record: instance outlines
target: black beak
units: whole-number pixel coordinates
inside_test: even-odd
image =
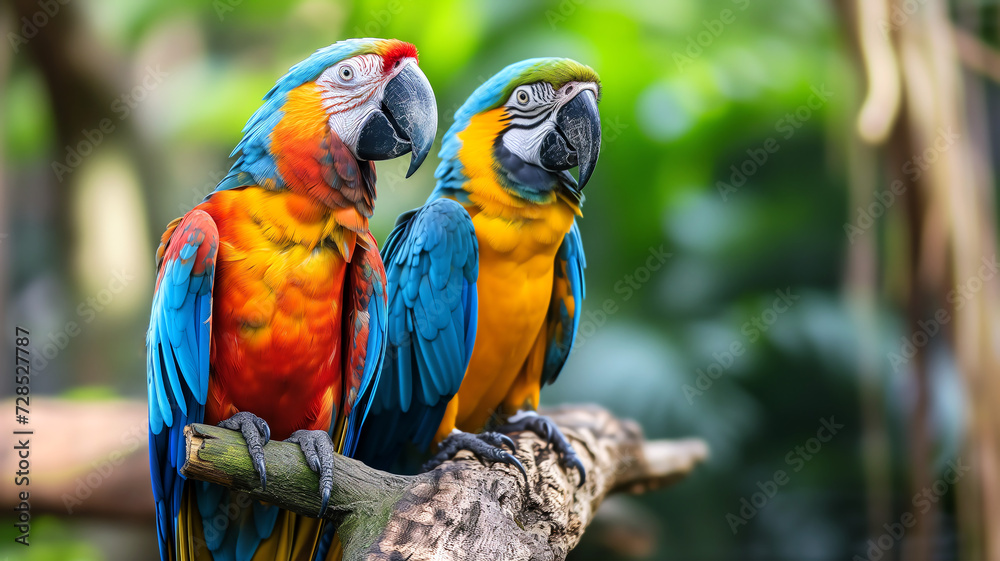
[[[403,70],[386,84],[380,110],[372,114],[364,124],[357,143],[356,154],[362,160],[383,160],[397,157],[412,151],[411,161],[407,174],[407,178],[418,169],[430,151],[436,134],[437,120],[437,109],[433,91],[427,79],[416,64],[406,64]]]
[[[549,133],[543,141],[541,147],[540,162],[546,169],[559,171],[579,166],[578,188],[582,190],[592,176],[599,155],[601,141],[600,118],[595,95],[591,90],[584,90],[563,106],[556,115],[557,130]]]

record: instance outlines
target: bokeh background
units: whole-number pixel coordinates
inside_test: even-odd
[[[534,56],[569,56],[596,68],[602,79],[603,149],[580,222],[588,260],[588,297],[576,350],[559,382],[542,392],[545,403],[598,402],[641,423],[649,437],[701,436],[711,445],[711,459],[683,482],[662,492],[610,498],[570,559],[1000,559],[1000,401],[994,168],[998,161],[999,6],[991,0],[631,0],[381,1],[14,0],[0,4],[0,117],[3,123],[0,186],[0,312],[5,322],[0,364],[13,365],[14,330],[21,325],[32,332],[34,416],[31,547],[17,546],[11,517],[0,515],[0,556],[16,559],[140,559],[155,556],[155,535],[144,461],[144,337],[151,297],[155,249],[165,224],[197,204],[224,174],[243,125],[278,76],[316,49],[348,36],[396,37],[416,44],[440,107],[439,137],[450,126],[454,111],[480,82],[511,62]],[[379,198],[372,230],[382,242],[398,214],[422,203],[433,186],[434,155],[412,179],[404,181],[405,159],[379,164]],[[12,446],[1,448],[4,513],[14,506]],[[13,402],[3,401],[3,432],[13,430]],[[12,366],[3,370],[2,396],[13,395]]]

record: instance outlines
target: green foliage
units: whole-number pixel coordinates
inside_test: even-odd
[[[77,4],[108,59],[124,61],[123,69],[139,77],[146,65],[161,64],[169,77],[136,108],[132,122],[150,148],[137,165],[147,168],[141,188],[150,230],[142,234],[151,252],[165,223],[197,203],[222,175],[243,126],[276,77],[317,48],[349,36],[395,37],[415,43],[439,104],[439,138],[452,122],[454,111],[483,80],[513,61],[538,56],[573,57],[602,76],[603,152],[586,194],[581,227],[589,263],[583,332],[564,375],[543,393],[543,401],[597,401],[640,421],[650,436],[698,434],[714,447],[711,463],[677,488],[630,502],[660,537],[646,558],[851,558],[864,531],[863,485],[857,458],[859,426],[856,401],[855,332],[839,293],[846,239],[841,228],[847,212],[842,141],[855,88],[829,3],[787,0],[534,0],[478,1],[385,0],[266,2],[262,0],[146,1]],[[50,174],[53,120],[39,73],[25,56],[18,55],[3,100],[5,154],[16,178]],[[733,533],[725,518],[778,469],[788,468],[785,455],[813,435],[822,417],[833,415],[848,427],[801,469],[753,519]],[[405,161],[379,163],[379,197],[372,230],[383,241],[398,214],[422,203],[433,186],[433,155],[412,179],[404,181]],[[102,382],[136,396],[145,396],[141,334],[149,310],[141,305],[130,311],[130,323],[106,328],[99,348],[116,348],[127,365]],[[30,548],[31,559],[95,558],[93,547],[72,541],[52,519],[39,519],[36,531],[48,545]],[[572,556],[577,559],[620,554],[593,533]],[[788,289],[799,297],[765,329],[752,322],[768,318],[778,291]],[[69,363],[49,376],[64,388],[79,381]],[[713,369],[723,372],[697,395],[684,391]],[[41,276],[36,264],[17,278]],[[33,185],[19,182],[14,189],[23,196]],[[829,489],[857,490],[844,498]],[[820,103],[813,97],[825,89],[830,95]],[[152,256],[134,267],[152,267]]]
[[[14,527],[14,522],[10,519],[4,519],[0,525],[3,529],[0,535],[0,558],[27,561],[103,561],[108,558],[93,544],[83,540],[82,532],[72,524],[64,522],[54,516],[39,516],[32,521],[31,533],[27,547],[14,542],[14,538],[20,535]]]

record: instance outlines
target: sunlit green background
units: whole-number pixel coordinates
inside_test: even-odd
[[[856,332],[842,294],[848,212],[845,149],[858,97],[857,74],[833,7],[826,2],[783,0],[579,0],[283,2],[142,0],[113,2],[71,2],[26,44],[0,53],[4,162],[0,252],[7,273],[5,326],[30,325],[40,346],[72,320],[83,329],[34,376],[33,393],[95,399],[145,396],[144,343],[156,245],[165,225],[200,201],[228,169],[242,127],[277,76],[321,46],[353,36],[394,37],[415,43],[440,107],[439,138],[451,123],[454,111],[479,83],[512,61],[539,56],[568,56],[593,67],[602,77],[603,150],[579,221],[589,261],[583,334],[563,376],[542,394],[545,403],[595,401],[640,422],[649,437],[697,436],[709,441],[711,459],[675,487],[642,496],[612,498],[570,559],[846,559],[865,552],[865,489],[860,451]],[[30,549],[11,546],[12,527],[2,523],[0,553],[18,559],[140,559],[156,551],[152,520],[90,519],[36,513]],[[379,196],[372,230],[383,242],[397,214],[422,203],[433,186],[433,155],[412,179],[403,181],[406,159],[379,164]],[[53,92],[27,46],[58,31],[66,64],[48,71],[85,77]],[[936,448],[943,459],[953,456],[957,420],[956,389],[944,385],[934,395],[941,401]],[[790,476],[760,511],[733,531],[728,520],[779,469]],[[105,118],[115,127],[71,171],[53,169]],[[787,459],[832,417],[844,428],[801,464]],[[100,310],[85,304],[122,269],[134,278]],[[886,305],[879,320],[882,353],[898,345],[898,313]],[[6,3],[0,9],[0,30],[17,33],[23,24]],[[948,558],[955,546],[946,506],[942,543],[932,545]],[[83,109],[73,118],[54,112],[54,96]],[[887,361],[878,363],[889,388],[900,380]],[[733,185],[734,168],[753,169],[744,185]],[[777,291],[790,295],[791,306],[776,305]],[[122,103],[146,79],[137,99]],[[697,378],[711,369],[719,378]]]

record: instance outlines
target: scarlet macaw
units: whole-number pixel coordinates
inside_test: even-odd
[[[572,448],[551,421],[535,414],[542,384],[554,382],[568,356],[578,327],[584,291],[584,255],[575,216],[581,215],[582,189],[593,173],[600,148],[599,77],[592,69],[567,58],[528,59],[508,66],[479,87],[461,107],[443,141],[436,188],[423,207],[400,216],[384,247],[389,297],[389,341],[383,371],[375,388],[368,420],[362,431],[357,457],[378,467],[411,470],[406,463],[413,454],[399,454],[404,447],[425,451],[431,442],[446,439],[430,467],[465,447],[484,459],[523,466],[499,446],[514,444],[500,433],[485,433],[477,437],[453,429],[477,433],[498,420],[508,419],[507,430],[531,430],[549,439],[566,467],[577,467],[582,485],[585,474]],[[567,170],[579,166],[579,182]]]
[[[190,423],[216,423],[243,433],[263,488],[268,478],[261,448],[271,438],[298,442],[311,468],[320,474],[324,511],[331,491],[333,450],[352,454],[365,411],[355,400],[377,374],[384,350],[386,318],[385,273],[368,225],[376,197],[374,161],[411,153],[410,175],[428,154],[436,132],[436,106],[431,87],[418,66],[414,45],[395,40],[353,39],[327,46],[292,68],[265,96],[263,106],[251,117],[233,154],[240,155],[228,174],[200,205],[168,226],[157,254],[158,272],[147,339],[150,458],[161,559],[212,558],[216,560],[311,559],[317,553],[322,521],[278,509],[212,484],[185,480],[178,472],[184,458],[183,428]]]

